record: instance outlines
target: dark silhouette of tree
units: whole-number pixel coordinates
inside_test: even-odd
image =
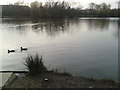
[[[83,17],[87,16],[92,17],[119,17],[120,15],[120,8],[118,9],[111,9],[111,5],[109,4],[104,3],[98,4],[94,3],[90,3],[88,8],[86,9],[82,9],[82,5],[79,3],[72,3],[63,1],[61,2],[57,1],[59,2],[44,2],[46,3],[36,1],[31,3],[30,6],[31,7],[26,6],[22,6],[23,2],[19,2],[19,1],[15,3],[13,4],[15,5],[3,5],[2,12],[3,10],[3,17],[25,17],[42,18],[58,18],[75,17]]]

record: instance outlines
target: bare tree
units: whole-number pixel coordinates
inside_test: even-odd
[[[94,10],[96,8],[96,4],[94,3],[90,3],[89,5],[89,9]]]

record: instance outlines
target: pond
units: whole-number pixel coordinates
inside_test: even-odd
[[[49,68],[52,69],[57,69],[72,73],[73,75],[78,76],[82,76],[100,78],[105,78],[103,77],[111,78],[115,80],[118,80],[118,31],[119,27],[118,23],[120,19],[116,18],[72,18],[44,19],[19,19],[3,18],[5,19],[1,19],[0,26],[0,32],[1,38],[0,47],[1,67],[2,65],[1,70],[13,70],[17,71],[22,70],[22,71],[27,69],[26,68],[24,64],[25,62],[25,57],[26,57],[31,54],[33,55],[37,53],[41,56],[43,57],[44,64]],[[27,47],[28,49],[27,51],[23,51],[23,52],[20,51],[20,47]],[[7,52],[8,48],[9,49],[13,49],[16,51],[12,53]]]

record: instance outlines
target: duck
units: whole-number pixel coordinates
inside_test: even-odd
[[[21,49],[21,51],[26,50],[28,49],[26,48],[20,47]]]
[[[8,50],[8,53],[15,52],[15,50]]]

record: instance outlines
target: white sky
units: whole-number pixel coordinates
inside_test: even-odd
[[[111,4],[112,8],[118,8],[117,2],[120,0],[65,0],[63,1],[73,2],[80,2],[83,7],[84,8],[88,7],[88,4],[92,2],[97,3],[97,4],[105,2],[105,3],[110,4]],[[18,1],[25,1],[23,2],[27,4],[34,1],[44,2],[47,1],[61,1],[63,0],[2,0],[0,3],[0,5],[6,5],[4,4],[14,3]]]

